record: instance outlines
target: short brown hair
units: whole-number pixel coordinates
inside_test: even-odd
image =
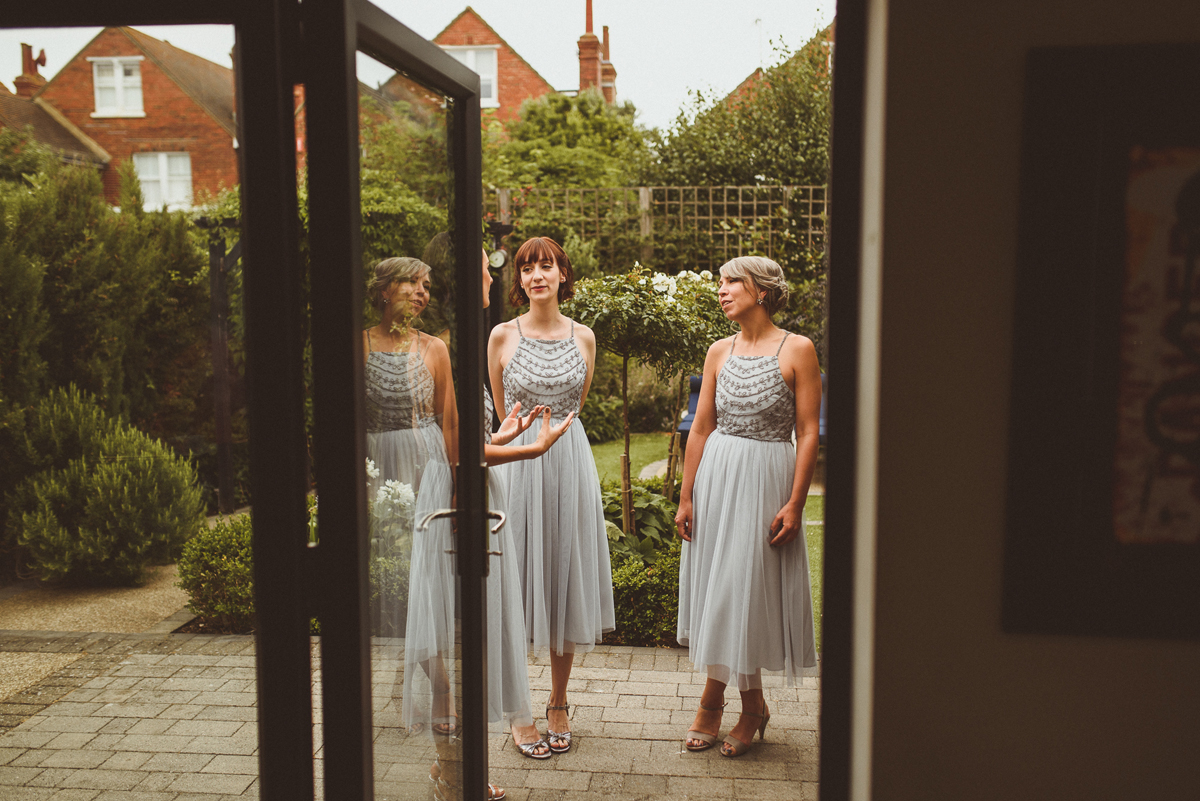
[[[515,307],[529,304],[528,295],[521,286],[521,270],[523,266],[544,261],[551,261],[559,267],[562,280],[558,290],[558,302],[564,302],[574,296],[574,274],[568,256],[559,244],[548,237],[534,237],[525,241],[518,250],[514,259],[514,279],[508,298],[511,305]]]

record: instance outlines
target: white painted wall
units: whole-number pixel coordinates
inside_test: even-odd
[[[1200,6],[1193,0],[889,0],[883,229],[875,667],[871,780],[874,799],[1002,799],[1009,801],[1200,799],[1200,644],[1092,638],[1006,635],[1000,628],[1006,448],[1024,53],[1031,46],[1200,40]]]

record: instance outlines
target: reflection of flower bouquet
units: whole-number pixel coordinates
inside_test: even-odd
[[[372,630],[377,636],[395,637],[404,635],[408,592],[415,504],[415,495],[410,485],[396,480],[386,480],[379,485],[373,498],[369,499],[370,539],[370,553],[369,570],[371,586]],[[371,460],[367,460],[367,473],[370,479],[378,479],[380,474]]]

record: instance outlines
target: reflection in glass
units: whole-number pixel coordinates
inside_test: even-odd
[[[459,692],[453,517],[430,515],[453,507],[458,428],[451,353],[453,259],[444,250],[451,198],[446,132],[447,100],[360,53],[359,72],[378,81],[375,88],[359,83],[364,274],[368,289],[367,326],[363,332],[371,551],[369,557],[372,605],[376,794],[387,798],[456,798],[461,784],[461,754],[458,721]]]

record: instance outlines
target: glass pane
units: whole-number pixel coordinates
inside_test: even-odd
[[[157,179],[159,174],[159,154],[155,153],[140,153],[133,156],[135,168],[142,182]]]
[[[216,787],[231,796],[256,795],[257,724],[250,542],[245,354],[239,259],[210,261],[210,243],[226,255],[239,239],[238,161],[232,135],[211,146],[194,188],[214,201],[199,214],[160,211],[164,200],[159,154],[173,152],[196,133],[192,120],[209,113],[182,94],[184,106],[153,119],[94,119],[89,82],[96,75],[100,107],[118,105],[114,63],[87,61],[133,54],[128,28],[70,27],[70,18],[55,18],[58,27],[2,31],[6,65],[22,41],[47,54],[38,100],[71,123],[60,127],[44,112],[30,135],[17,125],[5,135],[40,137],[63,158],[44,170],[28,159],[0,181],[0,217],[35,215],[39,224],[3,232],[4,276],[0,290],[0,342],[4,342],[0,421],[0,495],[7,512],[46,510],[18,533],[0,513],[0,543],[26,543],[0,555],[0,594],[27,607],[24,620],[0,614],[8,651],[30,650],[45,634],[12,648],[24,631],[54,631],[54,658],[29,671],[0,668],[7,702],[0,753],[39,723],[32,710],[57,718],[69,711],[78,731],[115,733],[100,742],[89,735],[64,743],[36,737],[27,757],[32,765],[78,759],[86,739],[112,753],[103,776],[106,788],[162,790],[165,797]],[[231,26],[137,27],[145,47],[176,53],[164,40],[208,60],[213,91],[202,96],[233,119],[233,30]],[[46,794],[44,770],[4,780],[0,799]],[[132,158],[150,214],[122,207],[121,176]],[[32,450],[9,446],[18,415]],[[105,164],[73,131],[80,130],[113,157]],[[233,227],[202,228],[195,218],[234,219]],[[26,576],[53,580],[44,584],[10,584],[18,567]],[[121,658],[97,657],[97,641],[107,643]],[[37,707],[16,704],[17,695],[37,701]],[[113,724],[118,707],[133,715]],[[173,764],[152,775],[147,766]]]
[[[140,85],[131,87],[127,86],[124,91],[124,111],[143,111],[143,104],[142,91]]]
[[[126,79],[133,78],[140,79],[140,72],[139,65],[132,63],[125,63],[122,67],[123,75]]]
[[[172,176],[186,176],[190,179],[191,173],[190,154],[169,154],[167,158],[168,160],[168,173]]]
[[[437,794],[448,801],[460,797],[462,755],[458,727],[462,700],[461,643],[457,623],[454,518],[428,516],[465,502],[455,495],[453,467],[457,460],[455,299],[450,166],[447,153],[448,99],[361,53],[358,60],[361,151],[364,274],[367,290],[364,339],[367,451],[372,464],[369,480],[372,605],[376,791],[380,797],[426,798],[433,778]]]
[[[474,69],[480,76],[493,76],[496,71],[496,51],[492,49],[480,49],[475,51],[475,64]]]
[[[161,182],[157,180],[147,180],[142,182],[142,188],[145,208],[149,210],[157,210],[161,208],[166,201],[161,190]]]

